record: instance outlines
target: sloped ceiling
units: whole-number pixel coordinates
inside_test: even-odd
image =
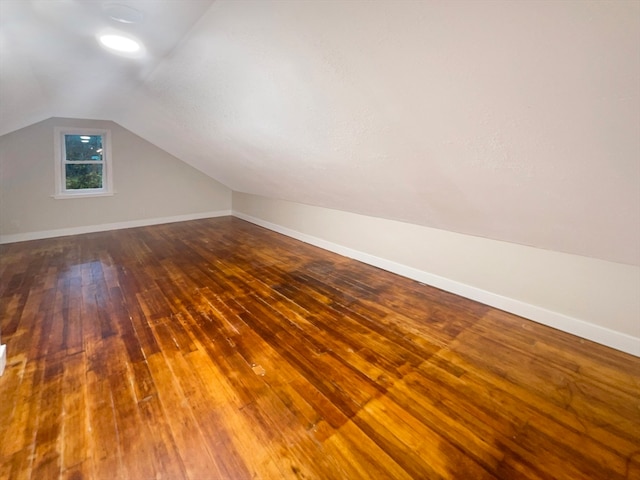
[[[110,120],[113,110],[127,103],[134,90],[173,49],[211,4],[213,0],[140,0],[119,2],[88,0],[0,0],[0,135],[53,116]],[[99,47],[96,38],[99,33],[117,33],[139,36],[145,45],[143,56],[128,58],[108,53]],[[121,23],[110,18],[106,7],[111,5],[132,6],[142,13],[142,22],[135,24]]]
[[[173,1],[120,1],[148,13],[143,24],[126,26],[146,43],[150,55],[142,59],[106,58],[88,32],[58,12],[42,20],[43,4],[64,4],[66,15],[84,15],[83,26],[100,13],[100,3],[73,0],[21,2],[30,6],[9,12],[2,0],[1,133],[53,115],[112,119],[234,189],[243,192],[415,223],[432,227],[625,263],[640,264],[640,3],[636,1],[381,1]]]

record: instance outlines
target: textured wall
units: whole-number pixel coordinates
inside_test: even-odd
[[[124,107],[113,111],[113,119],[228,185],[233,190],[402,221],[489,238],[636,265],[640,263],[640,1],[374,1],[235,1],[217,0],[170,58],[165,59]]]
[[[0,235],[13,235],[26,233],[134,221],[231,209],[231,193],[229,189],[171,155],[112,122],[52,118],[0,137]],[[51,197],[54,193],[54,128],[58,126],[63,127],[72,126],[111,129],[112,139],[114,188],[117,193],[113,196],[57,200]]]

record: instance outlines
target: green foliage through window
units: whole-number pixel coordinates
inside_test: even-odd
[[[104,165],[103,148],[103,135],[96,135],[64,134],[64,162],[65,184],[66,190],[96,189],[103,189],[103,169]]]
[[[103,168],[101,164],[97,165],[81,164],[67,164],[65,167],[66,190],[87,189],[98,189],[103,187],[102,180],[103,176],[102,174]]]

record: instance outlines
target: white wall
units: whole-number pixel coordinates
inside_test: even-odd
[[[640,265],[640,3],[636,0],[430,0],[322,1],[217,0],[177,47],[109,117],[237,191],[346,211],[605,260]]]
[[[231,213],[231,190],[178,159],[113,122],[104,121],[52,118],[22,129],[0,136],[0,241],[4,242],[145,224],[160,223],[164,221],[212,216],[218,213]],[[70,199],[54,199],[54,128],[68,126],[109,129],[112,135],[114,196]]]
[[[640,356],[640,271],[639,267],[456,233],[405,223],[234,192],[233,209],[236,216],[328,249],[482,302],[577,335]]]

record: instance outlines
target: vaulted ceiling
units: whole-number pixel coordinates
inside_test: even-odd
[[[107,119],[115,121],[237,191],[410,222],[426,226],[636,265],[640,263],[640,3],[636,1],[531,1],[437,0],[341,1],[121,0],[110,2],[71,0],[0,0],[0,135],[52,116]],[[100,48],[94,38],[100,29],[116,29],[136,36],[145,44],[145,54],[137,58],[116,57]],[[140,24],[116,23],[105,14],[105,4],[131,5],[144,14]]]

